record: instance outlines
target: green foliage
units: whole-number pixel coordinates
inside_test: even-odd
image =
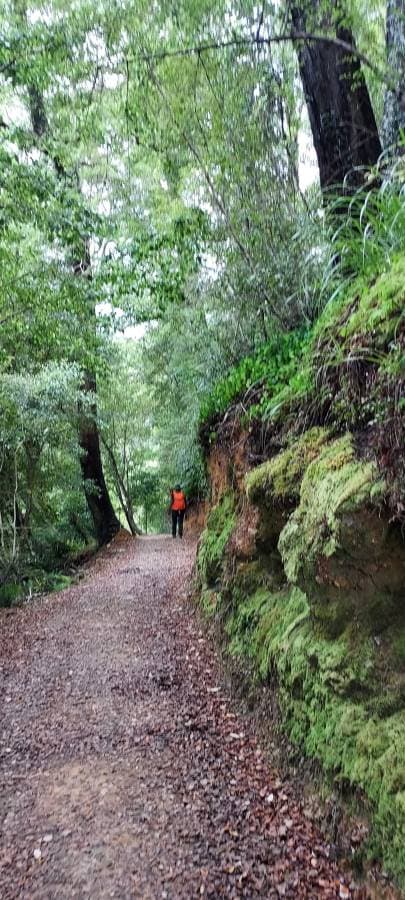
[[[255,397],[255,392],[262,394],[259,404],[255,405],[255,413],[259,413],[260,409],[268,402],[268,397],[276,395],[289,379],[297,367],[297,363],[309,340],[309,333],[305,328],[283,334],[279,334],[261,346],[253,355],[243,358],[239,364],[229,372],[225,379],[217,383],[210,395],[202,404],[200,414],[200,420],[202,424],[220,415],[231,405],[249,392]]]
[[[4,584],[6,593],[8,584],[26,585],[21,590],[32,591],[44,582],[44,571],[50,570],[91,536],[91,531],[82,491],[76,440],[77,402],[88,403],[90,398],[84,398],[79,388],[80,372],[77,366],[51,362],[40,368],[38,372],[0,375],[0,404],[3,412],[0,439],[0,584]]]
[[[329,223],[329,263],[326,259],[321,288],[321,293],[329,298],[346,295],[354,274],[358,276],[363,275],[370,282],[389,268],[394,258],[405,250],[405,195],[404,180],[405,170],[403,158],[395,160],[383,156],[375,169],[364,173],[367,188],[359,189],[349,201],[343,196],[331,199],[327,212]]]
[[[291,398],[312,393],[315,371],[308,360],[311,324],[341,278],[338,268],[321,291],[323,261],[329,257],[331,239],[329,218],[319,214],[320,197],[315,187],[303,197],[298,187],[302,97],[298,86],[295,53],[289,44],[255,46],[250,40],[257,13],[254,3],[229,6],[218,0],[174,4],[161,0],[152,8],[143,0],[120,4],[101,0],[96,9],[85,0],[72,4],[59,0],[54,9],[7,2],[0,15],[0,208],[0,372],[13,376],[38,375],[42,367],[72,365],[97,373],[104,466],[115,504],[122,507],[121,486],[136,516],[144,516],[145,484],[149,482],[156,524],[170,484],[180,479],[188,495],[201,496],[208,490],[197,430],[247,393],[252,415],[267,417],[290,411]],[[34,472],[33,507],[41,506],[30,538],[45,556],[46,546],[63,549],[89,527],[81,500],[73,408],[57,407],[49,391],[35,407],[38,397],[22,402],[23,418],[6,397],[3,445],[12,440],[4,462],[3,481],[11,481],[17,460],[19,491],[26,495],[28,441],[16,450],[13,433],[49,434]],[[379,221],[390,236],[384,258],[399,244],[400,168],[384,166],[377,208],[369,197],[360,217],[376,244]],[[372,22],[350,7],[350,20],[362,45],[383,46],[380,13],[373,4]],[[135,327],[136,365],[113,349],[118,332],[129,340]],[[284,26],[282,10],[271,4],[264,9],[263,34]],[[202,43],[226,43],[227,47],[184,56],[164,53]],[[373,80],[373,92],[381,106],[382,91]],[[4,526],[10,528],[10,488]],[[350,207],[353,220],[358,216],[359,197]],[[342,227],[336,242],[348,239]]]

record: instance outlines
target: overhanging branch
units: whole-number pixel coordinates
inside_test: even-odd
[[[386,81],[386,75],[363,53],[353,45],[339,38],[305,31],[293,30],[288,32],[267,37],[262,36],[257,32],[255,36],[251,36],[244,38],[234,38],[227,41],[209,42],[193,46],[169,50],[157,51],[149,54],[145,53],[132,57],[132,62],[136,59],[147,62],[160,61],[169,58],[197,56],[203,53],[215,50],[222,50],[234,47],[267,46],[277,43],[293,42],[324,43],[336,46],[358,59],[374,72],[381,80]]]

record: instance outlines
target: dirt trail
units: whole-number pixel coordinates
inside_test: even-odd
[[[235,714],[221,682],[215,657],[183,597],[195,557],[195,542],[162,536],[117,542],[88,567],[84,579],[76,586],[0,617],[0,799],[1,809],[0,898],[115,898],[274,897],[313,898],[367,896],[346,887],[323,839],[301,810],[292,788],[271,771],[247,721]]]

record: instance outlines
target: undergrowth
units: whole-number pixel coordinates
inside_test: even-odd
[[[201,427],[201,435],[216,434],[221,426],[222,408],[241,399],[234,415],[251,423],[264,423],[269,433],[271,428],[288,437],[302,433],[314,426],[328,426],[336,433],[363,432],[368,453],[384,470],[387,476],[389,502],[396,518],[405,518],[405,404],[403,399],[405,370],[405,257],[399,256],[393,260],[390,270],[375,278],[362,276],[356,279],[344,295],[337,296],[326,308],[310,332],[294,332],[275,339],[264,347],[256,362],[251,356],[218,385],[211,398],[211,405],[203,407],[202,414],[211,416]],[[251,378],[253,373],[263,375],[241,394],[241,385]],[[265,379],[266,366],[270,375]]]
[[[405,165],[403,157],[393,160],[384,154],[375,168],[364,172],[365,180],[371,187],[359,188],[351,198],[349,205],[347,196],[338,196],[330,200],[326,214],[328,221],[329,259],[325,265],[320,286],[320,293],[328,302],[345,295],[353,280],[353,275],[364,277],[371,280],[389,269],[393,260],[405,248]]]
[[[35,595],[62,590],[70,585],[72,581],[72,577],[62,572],[54,571],[46,571],[38,568],[29,570],[25,573],[24,577],[17,580],[10,580],[0,586],[0,607],[12,607],[19,604]]]
[[[331,199],[324,214],[326,219],[326,248],[314,247],[314,252],[320,251],[323,270],[314,288],[317,294],[313,304],[321,311],[314,327],[303,326],[287,333],[277,333],[253,354],[246,357],[221,380],[204,400],[200,410],[200,428],[219,417],[240,399],[244,408],[248,407],[250,418],[269,419],[283,415],[294,399],[311,404],[321,412],[321,406],[328,398],[328,386],[316,370],[320,365],[334,367],[347,364],[352,369],[364,365],[381,367],[389,374],[398,375],[404,367],[404,351],[397,328],[404,310],[403,288],[393,284],[395,270],[404,285],[405,278],[403,255],[405,247],[405,165],[403,156],[394,161],[383,156],[376,167],[364,174],[364,184],[372,186],[357,190],[348,203],[347,195]],[[373,291],[373,285],[383,275],[389,273],[382,290]],[[358,335],[364,337],[359,345]]]
[[[257,352],[242,359],[240,363],[228,373],[226,377],[216,384],[212,392],[202,403],[200,411],[200,424],[203,424],[225,412],[230,405],[243,397],[246,404],[250,406],[260,396],[266,394],[276,395],[289,380],[296,368],[297,360],[302,354],[304,349],[308,344],[310,333],[308,329],[303,328],[283,334],[278,334],[260,347]]]

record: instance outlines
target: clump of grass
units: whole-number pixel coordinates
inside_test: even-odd
[[[364,172],[365,187],[358,189],[350,199],[344,195],[336,197],[329,203],[326,215],[329,222],[327,240],[329,247],[329,258],[325,266],[320,288],[321,296],[329,302],[346,293],[354,278],[363,275],[369,280],[388,270],[393,260],[405,247],[405,162],[403,157],[393,160],[384,154],[375,168]]]

